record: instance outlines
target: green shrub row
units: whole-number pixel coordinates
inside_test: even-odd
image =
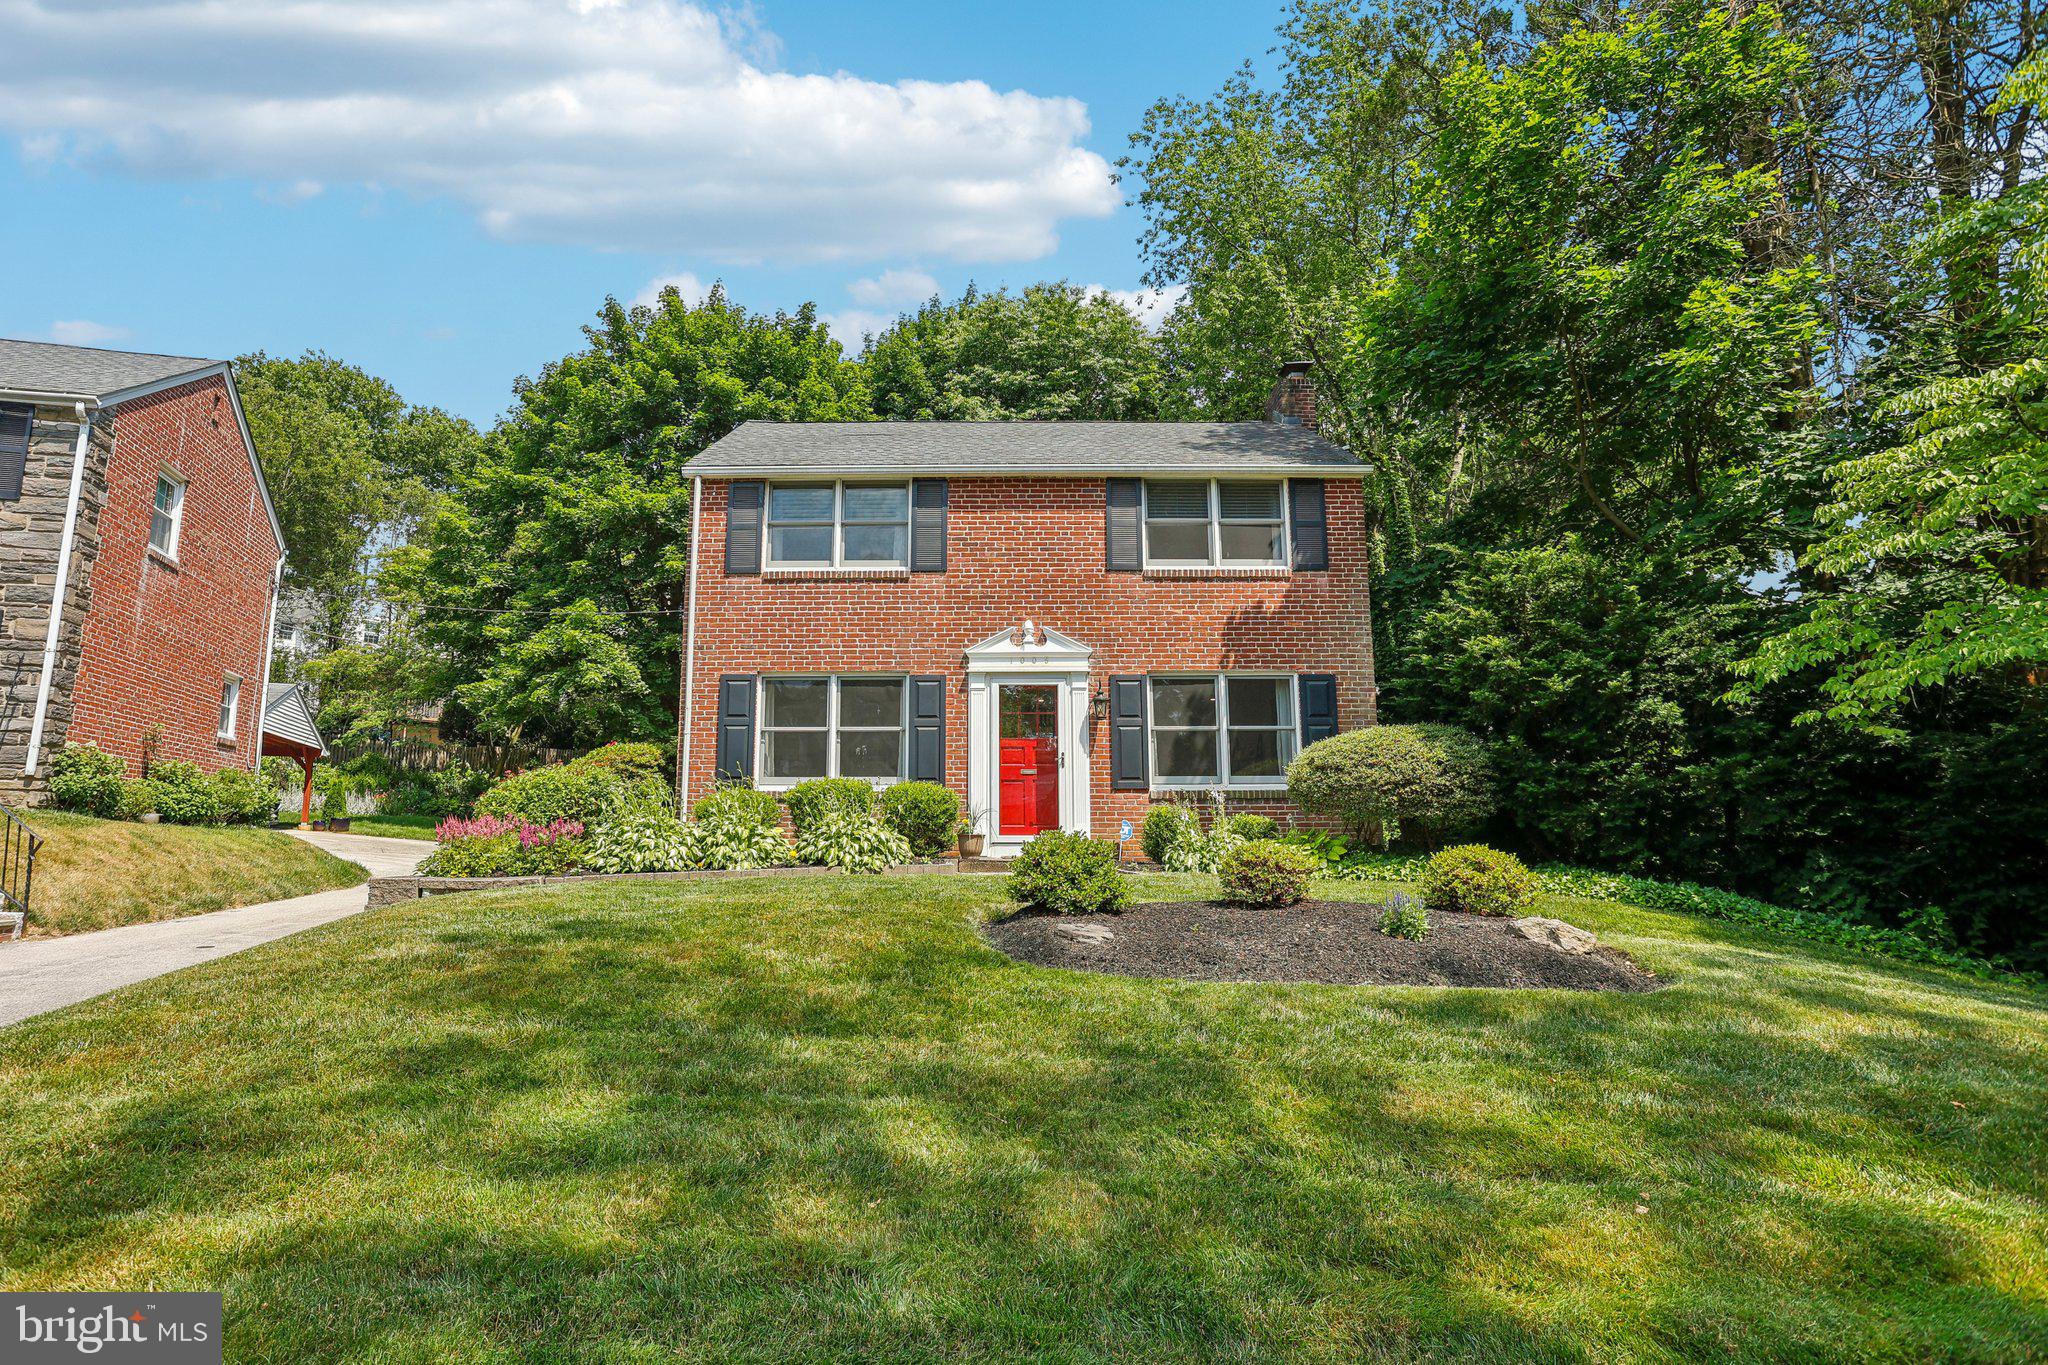
[[[268,822],[276,809],[277,789],[260,776],[234,767],[208,774],[193,763],[180,760],[155,761],[146,779],[126,779],[126,760],[90,744],[69,744],[52,759],[50,785],[51,802],[58,808],[107,819],[136,819],[155,812],[166,823],[193,825],[218,823],[245,824]]]

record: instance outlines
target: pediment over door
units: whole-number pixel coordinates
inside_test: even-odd
[[[1004,628],[963,651],[970,672],[1023,671],[1086,672],[1093,656],[1090,647],[1059,632],[1025,621],[1020,628]]]

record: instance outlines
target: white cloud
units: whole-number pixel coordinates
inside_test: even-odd
[[[260,187],[256,192],[258,198],[273,204],[289,207],[306,202],[320,195],[325,188],[320,181],[301,179],[286,185]]]
[[[52,341],[63,344],[89,346],[125,339],[131,335],[130,329],[86,320],[65,320],[53,322],[49,334]]]
[[[1090,129],[1084,105],[1072,99],[994,90],[980,81],[872,81],[847,73],[800,75],[773,69],[777,45],[747,5],[717,15],[690,0],[272,0],[0,0],[10,74],[0,85],[0,124],[33,153],[164,178],[246,177],[270,185],[361,185],[447,198],[467,206],[490,232],[508,238],[693,255],[725,263],[919,256],[976,261],[1030,260],[1054,250],[1062,219],[1110,214],[1120,200],[1103,158],[1079,145]]]
[[[849,355],[858,355],[866,349],[864,338],[869,335],[878,335],[894,324],[900,315],[894,311],[876,311],[857,309],[849,309],[820,314],[820,320],[834,339],[838,341]]]
[[[1188,292],[1185,284],[1174,285],[1162,290],[1128,289],[1114,289],[1098,284],[1084,285],[1084,293],[1090,296],[1101,294],[1107,295],[1133,313],[1147,330],[1156,331]]]
[[[684,272],[656,277],[648,281],[634,296],[632,303],[637,306],[652,306],[656,304],[662,292],[669,287],[675,288],[686,304],[693,308],[701,305],[708,293],[708,289],[694,273]]]
[[[920,305],[939,291],[938,282],[931,274],[915,269],[887,269],[875,277],[854,280],[847,287],[848,294],[858,303],[873,307]]]

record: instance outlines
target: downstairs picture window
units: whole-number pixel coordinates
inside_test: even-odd
[[[761,726],[763,785],[784,786],[812,778],[858,777],[886,784],[904,777],[907,681],[901,677],[768,677],[762,681]]]
[[[1284,786],[1286,769],[1297,751],[1293,677],[1222,675],[1151,678],[1150,708],[1153,782],[1161,786]]]

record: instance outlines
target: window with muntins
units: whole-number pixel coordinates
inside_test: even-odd
[[[905,772],[907,686],[904,677],[770,677],[763,680],[760,716],[763,785],[784,786],[808,779],[828,777],[858,777],[882,783],[900,780]]]
[[[177,553],[186,485],[169,474],[160,474],[156,485],[149,543],[151,548],[166,556],[175,557]]]
[[[766,518],[766,565],[771,568],[908,567],[909,544],[909,484],[813,483],[809,484],[776,484],[768,488]]]
[[[1295,680],[1289,676],[1221,674],[1150,678],[1152,774],[1155,785],[1284,786],[1286,768],[1296,753]]]
[[[1168,567],[1284,567],[1287,562],[1287,534],[1283,483],[1272,481],[1207,480],[1145,480],[1144,487],[1145,560],[1148,565]]]
[[[218,733],[221,738],[232,739],[235,734],[241,682],[238,678],[228,677],[224,681],[220,704]]]

